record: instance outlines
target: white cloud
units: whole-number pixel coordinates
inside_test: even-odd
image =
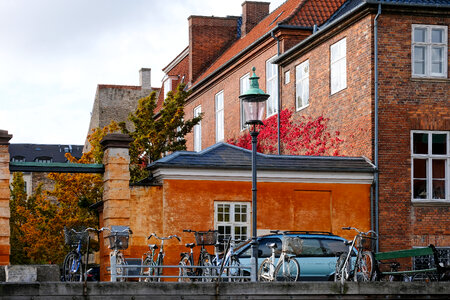
[[[162,69],[188,45],[188,16],[193,15],[213,15],[217,16],[240,15],[242,0],[215,1],[205,0],[174,0],[170,1],[150,0],[1,0],[0,8],[0,129],[9,131],[13,136],[12,143],[61,143],[84,144],[97,84],[116,84],[135,85],[139,83],[138,72],[141,67],[152,67],[152,85],[157,87],[161,85]],[[281,4],[283,0],[272,1],[272,9]]]

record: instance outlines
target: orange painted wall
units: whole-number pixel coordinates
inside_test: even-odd
[[[130,250],[126,252],[126,257],[141,257],[147,250],[145,237],[154,232],[161,237],[176,234],[182,238],[181,243],[174,239],[166,242],[165,247],[166,252],[165,265],[177,265],[179,261],[181,252],[187,251],[183,244],[195,241],[193,234],[183,233],[183,229],[191,229],[200,231],[214,229],[214,201],[251,202],[251,182],[209,181],[181,180],[165,180],[163,187],[133,187],[131,195],[131,212],[130,226],[133,231],[132,245]],[[339,228],[346,226],[352,226],[365,230],[370,229],[370,184],[299,183],[278,183],[258,182],[258,230],[278,229],[285,230],[312,230],[329,231],[347,238],[353,237]],[[173,269],[164,274],[177,274],[178,269]]]

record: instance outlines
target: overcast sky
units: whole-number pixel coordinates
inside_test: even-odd
[[[0,130],[7,130],[13,137],[10,143],[83,144],[86,137],[97,84],[139,85],[139,69],[145,67],[152,68],[152,86],[160,88],[163,75],[161,70],[188,45],[188,16],[193,15],[217,16],[242,15],[242,0],[41,0],[0,0]],[[271,0],[270,12],[282,4],[285,0]]]

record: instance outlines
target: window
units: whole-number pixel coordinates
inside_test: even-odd
[[[201,142],[201,121],[196,125],[194,127],[194,151],[198,151],[197,152],[201,151],[202,147]],[[201,106],[198,106],[194,108],[194,117],[198,117],[201,113]]]
[[[412,197],[413,201],[450,201],[449,192],[449,175],[448,175],[450,163],[449,136],[449,132],[423,131],[413,131],[411,137],[412,169],[411,167],[412,177]]]
[[[215,104],[216,124],[216,142],[223,141],[224,137],[224,95],[223,91],[221,91],[215,95]]]
[[[346,88],[347,84],[346,63],[346,38],[345,38],[330,46],[330,51],[330,76],[331,90],[331,94],[338,92]]]
[[[35,162],[40,163],[50,163],[52,162],[52,158],[50,157],[42,156],[44,157],[38,157],[34,159]]]
[[[25,162],[25,157],[21,156],[15,156],[11,158],[11,162]]]
[[[246,74],[240,78],[240,96],[250,88],[250,74],[248,73]],[[245,113],[244,112],[243,102],[244,101],[240,100],[240,112],[241,130],[247,129],[245,128],[249,127],[246,125]]]
[[[163,88],[164,90],[164,100],[166,99],[168,92],[172,90],[172,82],[171,78],[167,78],[164,82]]]
[[[415,270],[426,269],[432,268],[436,266],[433,255],[428,255],[430,256],[420,256],[414,257],[413,262],[413,269]],[[450,265],[450,248],[446,247],[435,247],[438,252],[439,263],[443,264],[445,266]]]
[[[272,61],[277,57],[275,56],[266,62],[266,93],[270,95],[267,101],[267,109],[266,113],[268,117],[277,113],[278,109],[278,67],[276,64],[272,64]]]
[[[220,242],[230,237],[233,239],[238,240],[245,240],[249,237],[250,229],[250,207],[249,203],[239,202],[215,202],[215,227],[219,234],[218,236]]]
[[[285,72],[285,77],[284,75],[285,80],[285,84],[291,83],[290,82],[290,70],[289,70]]]
[[[309,60],[306,60],[306,61],[297,66],[296,67],[296,106],[297,110],[298,110],[305,107],[309,104]]]
[[[422,25],[412,24],[412,75],[419,77],[447,77],[447,60],[448,54],[447,26],[442,26]]]

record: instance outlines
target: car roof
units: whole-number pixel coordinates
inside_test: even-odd
[[[345,238],[335,235],[329,232],[313,231],[288,231],[284,232],[286,236],[297,236],[303,238],[323,238],[336,239],[345,240]],[[283,237],[283,233],[281,232],[279,233],[273,233],[260,236],[258,236],[258,239],[262,238],[273,237]]]

